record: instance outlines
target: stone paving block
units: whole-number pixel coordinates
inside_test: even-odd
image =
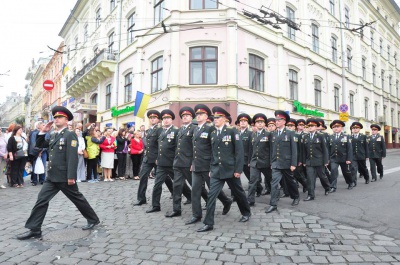
[[[246,263],[254,263],[254,257],[250,256],[237,256],[236,258],[236,262],[241,264]]]
[[[300,263],[308,263],[309,261],[307,257],[303,256],[292,256],[289,258],[291,258],[293,262],[297,264]]]
[[[281,256],[286,256],[288,257],[297,255],[298,252],[294,250],[281,249],[278,249],[274,250],[276,255]]]
[[[154,254],[152,258],[152,260],[157,262],[161,262],[163,263],[168,261],[171,257],[170,255],[162,254]]]
[[[327,258],[330,264],[335,263],[345,263],[346,261],[343,257],[339,256],[327,256]]]
[[[126,259],[126,257],[118,256],[112,256],[106,261],[113,264],[118,264],[118,261],[122,261]]]
[[[278,264],[285,263],[290,263],[291,261],[289,257],[279,256],[272,256],[268,258],[270,259],[269,260],[273,263],[280,263]],[[259,260],[263,260],[263,256],[262,258],[261,256]]]
[[[183,264],[185,262],[186,258],[187,257],[181,256],[172,256],[170,260],[169,259],[169,263]]]
[[[398,245],[394,243],[395,242],[389,241],[373,241],[374,244],[380,246],[392,246],[396,247]]]
[[[386,246],[388,247],[384,247],[391,253],[397,253],[395,254],[400,253],[400,247],[396,246],[398,247],[394,247]]]
[[[320,256],[309,256],[309,260],[310,259],[312,263],[317,264],[322,264],[329,263],[326,257]]]
[[[386,253],[388,252],[386,248],[382,246],[370,246],[370,249],[374,252]]]
[[[202,258],[206,260],[216,260],[218,256],[218,254],[217,253],[209,252],[202,252],[200,256],[200,258]]]
[[[229,262],[233,262],[235,261],[237,256],[232,254],[221,254],[218,256],[218,260],[220,261]]]
[[[390,255],[381,255],[379,256],[378,256],[381,261],[386,262],[396,262],[396,259]]]
[[[76,264],[79,265],[94,265],[98,264],[98,261],[88,260],[81,260],[81,261]]]
[[[332,250],[347,251],[354,251],[354,250],[353,246],[347,245],[330,245],[330,247]]]
[[[92,258],[93,260],[102,261],[107,261],[110,257],[110,255],[102,254],[96,254],[98,255],[94,255]]]
[[[375,262],[380,262],[380,261],[376,256],[369,254],[360,254],[360,256],[364,261]]]
[[[53,262],[53,261],[57,259],[56,257],[52,256],[41,255],[37,255],[37,256],[32,257],[28,260],[31,261],[41,263],[48,263],[48,264]]]

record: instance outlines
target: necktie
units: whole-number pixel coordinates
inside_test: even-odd
[[[218,128],[217,132],[217,136],[221,135],[220,134],[220,130]]]
[[[257,132],[257,137],[260,136],[260,132]]]
[[[313,138],[314,134],[311,134],[311,141]]]
[[[339,138],[339,134],[336,134],[336,140]]]
[[[281,130],[278,130],[278,136],[282,135],[281,134]]]

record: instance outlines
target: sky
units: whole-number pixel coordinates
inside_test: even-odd
[[[33,58],[37,61],[41,57],[46,57],[50,58],[54,53],[47,46],[57,49],[62,40],[58,35],[75,4],[78,0],[15,0],[11,1],[2,1],[0,12],[0,34],[1,38],[0,45],[0,103],[4,102],[6,96],[11,95],[11,91],[25,96],[25,85],[29,82],[24,79]]]

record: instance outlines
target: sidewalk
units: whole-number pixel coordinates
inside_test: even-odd
[[[0,225],[0,264],[159,264],[340,264],[400,264],[400,240],[380,235],[370,231],[349,226],[300,212],[300,208],[280,206],[279,211],[268,215],[264,213],[265,205],[260,203],[252,208],[253,214],[250,221],[246,223],[239,223],[240,214],[236,203],[225,217],[221,215],[222,205],[217,203],[214,231],[206,233],[196,233],[196,229],[202,226],[202,223],[187,226],[183,224],[191,215],[190,205],[183,206],[182,217],[164,218],[166,212],[172,210],[172,201],[166,188],[163,192],[161,212],[149,214],[144,213],[150,204],[139,207],[132,206],[136,193],[138,182],[129,180],[112,183],[80,183],[79,187],[103,222],[89,233],[78,228],[86,222],[72,203],[61,193],[56,196],[51,203],[43,227],[43,240],[17,241],[14,236],[25,231],[23,226],[36,199],[40,186],[15,189],[0,190],[2,221]],[[148,181],[151,188],[153,181]],[[147,190],[149,198],[151,190]]]

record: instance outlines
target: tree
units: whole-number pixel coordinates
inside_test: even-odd
[[[17,117],[15,120],[16,123],[22,125],[24,128],[25,120],[25,116],[19,116],[21,117]]]

